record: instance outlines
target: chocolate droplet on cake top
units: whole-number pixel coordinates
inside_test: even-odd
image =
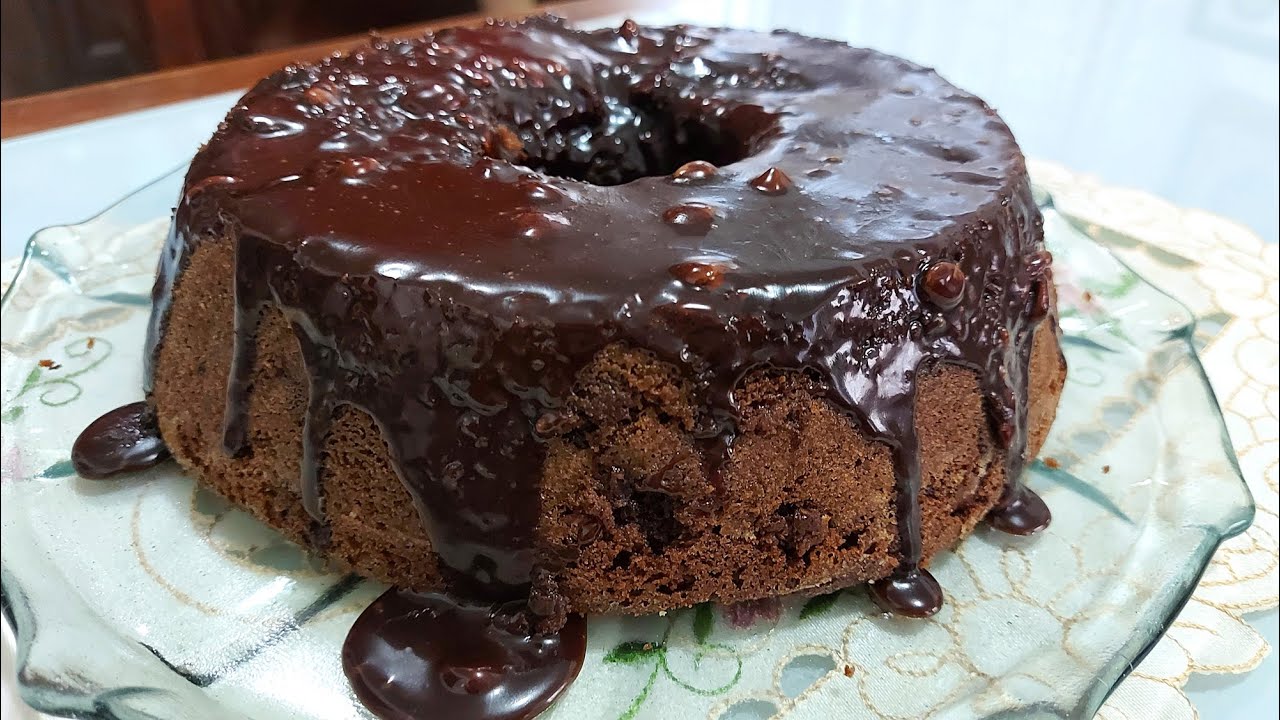
[[[340,176],[347,179],[354,180],[362,178],[382,169],[383,165],[376,159],[369,157],[350,157],[344,159],[338,164],[337,171]]]
[[[671,266],[671,274],[679,281],[693,287],[713,288],[724,282],[724,270],[723,266],[710,263],[679,263]]]
[[[90,479],[103,479],[122,473],[142,470],[160,463],[171,455],[160,434],[155,413],[145,401],[122,406],[103,415],[88,425],[77,438],[72,447],[71,461],[79,476]]]
[[[940,261],[932,265],[923,275],[922,284],[927,296],[934,304],[943,309],[950,309],[959,304],[963,296],[967,281],[965,274],[955,263],[947,261]]]
[[[771,167],[751,180],[750,185],[756,190],[768,195],[780,195],[786,193],[792,184],[789,176],[784,172],[776,167]]]
[[[565,196],[563,192],[551,185],[533,178],[523,178],[516,183],[517,187],[524,191],[527,197],[534,202],[548,204],[563,200]]]
[[[665,222],[678,230],[681,234],[692,235],[705,235],[711,230],[715,219],[715,212],[710,206],[695,202],[670,207],[663,212],[662,217]]]
[[[715,264],[698,262],[687,262],[674,265],[669,269],[670,273],[684,284],[700,288],[715,288],[723,282],[724,267]]]
[[[693,183],[709,179],[717,175],[719,169],[714,165],[706,161],[696,160],[682,165],[673,172],[671,177],[674,182],[681,184]]]
[[[554,231],[556,223],[547,215],[539,212],[527,211],[518,213],[515,217],[518,229],[517,234],[528,239],[537,239],[546,237]]]
[[[339,98],[337,88],[330,83],[321,81],[306,90],[303,94],[305,99],[313,105],[320,106],[331,106],[337,104]]]
[[[635,39],[639,34],[639,26],[634,20],[627,18],[618,28],[618,35],[629,42]]]

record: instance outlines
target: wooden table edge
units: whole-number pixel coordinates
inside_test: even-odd
[[[203,63],[3,101],[0,105],[0,138],[6,139],[59,127],[233,90],[245,90],[259,79],[292,62],[316,60],[332,53],[348,50],[368,41],[369,34],[360,34],[246,56]],[[651,9],[656,5],[638,0],[572,0],[549,3],[528,14],[551,13],[572,21],[580,21],[641,9]],[[386,37],[409,37],[449,26],[479,24],[487,18],[483,14],[473,13],[378,31]]]

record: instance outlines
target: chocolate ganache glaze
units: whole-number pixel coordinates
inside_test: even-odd
[[[124,473],[140,471],[157,465],[171,456],[160,434],[154,411],[146,402],[134,402],[109,411],[88,425],[79,435],[72,448],[71,461],[78,475],[90,479],[106,479]]]
[[[549,706],[576,676],[582,665],[586,642],[584,618],[574,615],[556,632],[534,633],[523,604],[518,601],[498,605],[468,604],[448,596],[389,589],[358,617],[343,646],[343,665],[350,682],[361,702],[381,718],[484,718],[488,720],[513,720],[534,716]]]
[[[319,451],[337,406],[356,405],[377,421],[454,591],[493,602],[528,597],[531,612],[564,621],[535,539],[545,440],[576,421],[562,411],[578,370],[605,346],[619,342],[650,350],[694,379],[701,408],[695,432],[713,480],[732,453],[736,425],[735,384],[755,368],[803,369],[821,380],[831,400],[892,451],[897,487],[898,571],[872,590],[884,607],[915,616],[935,612],[943,596],[921,566],[920,449],[915,423],[917,377],[943,362],[977,371],[996,440],[1007,450],[1007,487],[991,518],[995,527],[1024,534],[1047,525],[1046,506],[1018,481],[1026,455],[1028,370],[1032,331],[1055,307],[1050,265],[1021,154],[1007,127],[983,101],[948,84],[931,70],[875,52],[800,35],[683,27],[575,31],[550,18],[520,23],[447,30],[409,41],[383,41],[315,65],[291,66],[264,79],[242,99],[194,161],[161,262],[150,334],[149,383],[170,303],[185,264],[202,241],[230,237],[235,241],[235,345],[225,409],[225,452],[249,453],[246,427],[256,328],[264,308],[279,307],[296,332],[309,378],[301,483],[305,506],[319,528],[326,523]]]

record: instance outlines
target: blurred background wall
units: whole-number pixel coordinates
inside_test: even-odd
[[[205,61],[262,51],[469,12],[506,13],[534,7],[536,0],[0,0],[0,97],[9,98]]]

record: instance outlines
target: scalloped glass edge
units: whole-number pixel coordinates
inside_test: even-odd
[[[1115,678],[1109,682],[1098,682],[1091,697],[1082,699],[1082,717],[1093,717],[1113,691],[1137,668],[1175,621],[1194,593],[1208,565],[1222,543],[1244,532],[1253,522],[1256,511],[1254,500],[1242,473],[1217,397],[1195,345],[1196,319],[1193,312],[1181,301],[1149,281],[1121,258],[1096,242],[1084,230],[1084,222],[1057,208],[1048,192],[1033,185],[1033,192],[1047,223],[1055,216],[1068,226],[1077,236],[1101,248],[1113,262],[1175,308],[1181,315],[1181,322],[1168,331],[1167,339],[1180,344],[1211,410],[1214,427],[1232,476],[1238,483],[1244,502],[1236,507],[1236,512],[1225,514],[1213,528],[1206,526],[1203,541],[1194,560],[1194,571],[1185,577],[1181,588],[1174,595],[1174,602],[1167,607],[1162,621],[1147,628],[1148,632],[1135,634],[1126,647],[1135,651],[1122,664],[1117,657],[1110,669]]]
[[[93,647],[95,652],[108,651],[119,673],[107,687],[92,676],[92,670],[46,648],[48,636],[71,632],[89,637],[102,634],[94,611],[72,592],[73,613],[64,612],[57,618],[41,618],[34,610],[6,555],[0,566],[0,609],[14,632],[17,647],[16,664],[21,698],[36,710],[57,716],[131,719],[162,718],[208,712],[210,717],[229,717],[228,708],[173,673],[175,669],[143,644],[116,642]],[[1047,192],[1035,191],[1049,227],[1055,219],[1081,240],[1094,246],[1117,266],[1169,307],[1162,331],[1145,339],[1156,344],[1132,348],[1153,350],[1166,343],[1181,351],[1201,392],[1222,453],[1239,494],[1218,516],[1191,523],[1202,535],[1175,587],[1165,589],[1158,622],[1139,627],[1107,665],[1095,674],[1095,682],[1068,713],[1072,717],[1092,717],[1113,689],[1136,667],[1173,622],[1191,596],[1215,551],[1222,542],[1242,532],[1252,523],[1255,507],[1241,473],[1217,400],[1194,345],[1195,318],[1186,306],[1141,276],[1114,254],[1081,231],[1081,222],[1057,210]],[[99,275],[99,287],[111,288],[110,267],[94,267],[87,248],[78,243],[83,236],[100,236],[114,229],[122,230],[156,218],[156,208],[169,207],[180,192],[186,169],[184,165],[156,179],[95,216],[78,224],[51,226],[38,231],[28,240],[18,267],[0,302],[0,317],[8,313],[14,293],[35,276],[44,275],[52,281],[65,283],[80,295],[76,280],[81,272]],[[86,301],[121,300],[112,293],[85,296]],[[136,304],[143,300],[135,294],[122,300]],[[1038,463],[1028,472],[1045,472],[1044,464]],[[58,627],[56,633],[41,630],[50,625]],[[1053,711],[1027,706],[1025,711]]]

